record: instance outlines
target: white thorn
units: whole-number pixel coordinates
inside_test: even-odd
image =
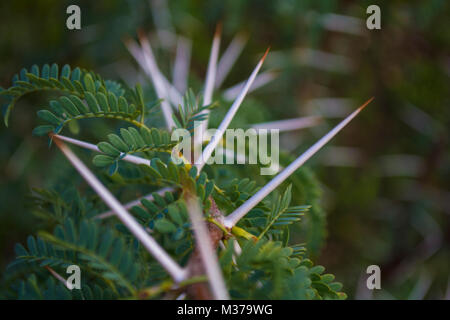
[[[135,42],[129,41],[125,44],[128,50],[152,81],[155,90],[159,99],[164,99],[161,103],[161,107],[166,124],[169,129],[175,128],[175,124],[172,118],[173,113],[171,107],[167,101],[168,97],[166,93],[165,87],[158,74],[157,70],[155,70],[155,66],[152,61],[151,57],[140,50],[138,45]]]
[[[174,190],[174,189],[170,187],[166,187],[151,193],[141,198],[137,199],[125,204],[123,208],[129,209],[135,206],[141,205],[141,200],[146,199],[150,201],[154,201],[154,197],[153,194],[155,193],[161,196],[163,196],[166,192],[170,192]],[[107,218],[114,215],[114,211],[108,211],[95,216],[96,219],[102,219]]]
[[[249,92],[251,92],[267,84],[272,81],[277,77],[278,73],[272,71],[268,71],[268,72],[261,73],[261,74],[257,76],[252,86],[250,87]],[[241,82],[229,88],[224,90],[223,96],[225,99],[229,101],[235,99],[244,86],[246,82]]]
[[[192,44],[190,40],[186,38],[179,36],[177,43],[176,55],[173,70],[173,85],[182,95],[187,89],[188,78]]]
[[[321,121],[321,117],[315,116],[306,116],[308,117],[303,117],[291,119],[281,120],[263,123],[255,124],[251,125],[251,128],[258,130],[261,129],[266,129],[268,130],[277,129],[281,132],[285,131],[289,131],[301,129],[311,127],[317,125]]]
[[[200,172],[206,162],[210,157],[213,151],[220,141],[225,131],[228,127],[233,118],[245,97],[247,93],[262,65],[268,53],[269,48],[264,55],[260,60],[247,81],[245,85],[242,89],[240,93],[228,111],[210,142],[205,148],[202,155],[201,154],[201,159],[197,159],[195,164]]]
[[[215,84],[215,88],[219,88],[223,82],[226,78],[233,66],[243,49],[245,45],[248,37],[242,34],[239,34],[234,37],[232,41],[223,54],[218,64]]]
[[[101,153],[103,153],[96,145],[86,142],[72,138],[60,135],[54,135],[52,136],[61,140],[87,149]],[[132,155],[124,155],[126,156],[121,159],[135,164],[141,164],[150,165],[150,160],[139,157]]]
[[[221,25],[219,24],[216,29],[215,35],[214,36],[210,54],[205,82],[203,102],[203,106],[211,104],[214,89],[214,85],[216,76],[217,63],[219,52],[221,36],[220,35]],[[195,137],[194,145],[201,145],[203,138],[203,134],[208,127],[208,117],[203,121],[201,123],[199,129]],[[200,114],[209,115],[209,110],[205,110]]]
[[[290,164],[274,178],[238,208],[224,219],[224,225],[229,228],[233,227],[243,217],[270,193],[289,177],[310,158],[318,151],[343,128],[369,103],[374,99],[372,98],[364,104],[346,118],[308,149],[300,156]]]
[[[113,195],[95,176],[73,152],[61,141],[56,138],[54,142],[68,159],[80,174],[96,192],[109,207],[116,213],[118,217],[130,231],[143,245],[165,269],[171,276],[175,282],[179,282],[185,279],[187,271],[179,266],[176,261],[171,258],[166,252],[144,229],[127,211]]]

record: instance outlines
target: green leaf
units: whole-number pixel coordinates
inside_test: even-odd
[[[78,81],[80,80],[81,72],[81,71],[78,67],[74,69],[71,75],[71,80],[74,81]]]
[[[108,95],[108,101],[110,108],[112,112],[118,112],[118,104],[116,96],[111,92],[109,92]]]
[[[164,218],[163,218],[155,221],[155,229],[162,233],[168,233],[176,231],[177,228],[176,227],[173,223],[168,220]]]
[[[47,79],[49,79],[50,73],[50,68],[48,64],[45,64],[42,69],[41,75],[42,73],[42,78]]]
[[[118,102],[118,108],[120,112],[124,113],[128,113],[128,104],[125,98],[123,97],[119,97]]]
[[[103,152],[114,157],[120,156],[121,152],[109,143],[105,142],[99,142],[101,143],[97,144],[98,148]]]
[[[53,63],[50,70],[50,78],[58,79],[58,69],[59,69],[57,64],[55,63]]]
[[[42,125],[35,128],[32,133],[35,136],[42,136],[46,135],[54,130],[54,127],[50,125]]]
[[[47,110],[41,110],[37,112],[38,117],[45,121],[46,121],[55,125],[58,125],[63,121],[54,115],[54,114]]]
[[[130,149],[134,149],[136,147],[136,143],[133,138],[133,137],[129,131],[124,128],[121,128],[120,131],[122,137],[126,144],[132,148]]]
[[[72,101],[67,97],[61,97],[60,100],[62,105],[68,112],[70,114],[73,116],[79,115],[80,113],[80,112],[76,107]]]
[[[93,159],[94,166],[95,165],[99,167],[103,167],[107,166],[111,164],[116,160],[110,156],[104,155],[96,155]]]
[[[106,96],[103,93],[99,92],[96,95],[96,97],[101,109],[106,113],[109,112],[109,107]]]
[[[87,103],[90,109],[93,113],[97,113],[101,112],[100,106],[98,105],[97,101],[94,96],[91,92],[86,92],[85,97]]]
[[[89,112],[90,111],[88,107],[84,104],[80,98],[74,95],[70,95],[69,98],[71,102],[75,105],[78,110],[80,110],[81,113],[85,114]]]
[[[66,77],[64,78],[69,78],[71,69],[69,65],[67,64],[65,64],[62,69],[61,72],[61,78]]]
[[[129,151],[129,147],[127,145],[120,137],[115,134],[110,134],[109,133],[108,138],[114,147],[115,147],[122,152],[126,153],[127,152]]]
[[[93,80],[90,74],[86,74],[84,77],[84,83],[86,90],[93,94],[96,92],[95,87],[95,85]]]
[[[146,144],[145,142],[138,131],[134,128],[133,127],[129,127],[128,130],[132,136],[134,141],[136,142],[136,147],[138,148],[142,148],[146,146]]]
[[[180,213],[177,206],[175,205],[170,205],[168,208],[168,213],[171,220],[175,222],[177,225],[182,226],[184,222]]]

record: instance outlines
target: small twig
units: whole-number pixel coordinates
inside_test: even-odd
[[[96,192],[109,207],[115,212],[117,216],[130,231],[154,257],[163,267],[168,272],[175,282],[179,282],[185,279],[187,273],[185,269],[181,268],[166,252],[127,211],[117,199],[112,194],[95,176],[71,150],[60,140],[54,137],[54,142],[80,174]]]
[[[362,110],[374,99],[371,98],[355,111],[308,149],[275,177],[255,194],[232,213],[225,217],[224,224],[226,227],[231,228],[253,208],[270,193],[289,177],[310,158],[318,151],[342,129]]]
[[[202,155],[201,154],[202,159],[197,159],[195,164],[198,169],[199,174],[201,170],[222,138],[225,131],[228,127],[246,95],[262,65],[268,53],[269,49],[268,47],[263,57],[260,60],[247,81],[245,85],[242,89],[239,95],[233,103],[218,128],[216,132],[212,138],[210,142],[205,148]],[[197,160],[201,160],[200,162]]]

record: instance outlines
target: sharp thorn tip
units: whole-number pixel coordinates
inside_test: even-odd
[[[372,97],[368,100],[362,105],[357,109],[360,111],[361,111],[369,104],[373,101],[375,97]]]
[[[266,50],[263,56],[260,61],[262,61],[263,62],[266,58],[269,52],[270,48],[270,45]]]

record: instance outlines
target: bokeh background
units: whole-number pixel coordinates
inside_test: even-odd
[[[169,76],[175,51],[174,33],[192,40],[192,58],[189,85],[200,91],[206,69],[212,37],[218,21],[223,23],[222,53],[236,34],[247,35],[247,44],[223,86],[227,88],[245,79],[264,50],[270,45],[272,49],[263,69],[276,72],[276,79],[254,91],[244,105],[254,111],[250,121],[286,119],[313,115],[325,118],[318,126],[281,134],[283,147],[293,155],[297,155],[330,129],[334,123],[371,97],[376,97],[371,105],[308,164],[319,180],[322,191],[321,205],[326,213],[328,234],[323,246],[315,253],[316,259],[342,282],[350,299],[450,299],[450,283],[450,153],[449,144],[450,98],[450,3],[445,0],[413,1],[262,0],[156,1],[96,1],[19,0],[0,2],[0,86],[9,87],[12,76],[22,68],[54,62],[92,69],[107,78],[120,79],[130,84],[137,81],[148,83],[121,42],[127,36],[135,37],[138,28],[149,32],[154,40],[160,67]],[[49,148],[45,140],[30,136],[37,123],[35,112],[44,101],[41,95],[30,95],[18,103],[10,120],[10,129],[0,124],[0,273],[12,259],[14,243],[23,241],[34,229],[36,221],[31,213],[29,197],[30,187],[45,187],[52,184],[65,162],[60,155]],[[370,291],[365,289],[366,267],[372,264],[380,265],[382,273],[382,290]],[[66,7],[75,3],[81,7],[82,28],[79,32],[66,29]],[[365,27],[366,9],[372,3],[381,7],[381,30],[369,30]],[[80,180],[66,176],[76,185]]]

